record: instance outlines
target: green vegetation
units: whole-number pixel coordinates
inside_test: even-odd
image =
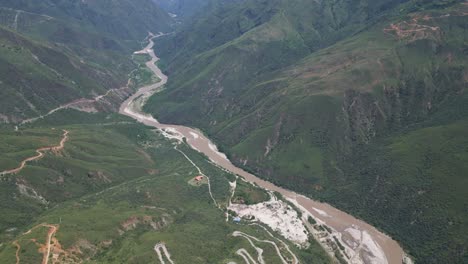
[[[436,256],[441,259],[461,258],[464,251],[460,251],[468,242],[465,235],[468,231],[468,227],[464,211],[466,207],[465,191],[468,183],[468,179],[464,176],[467,169],[468,152],[466,148],[467,143],[465,135],[468,128],[468,120],[453,123],[453,124],[414,129],[410,132],[387,138],[363,148],[347,161],[345,169],[352,180],[361,184],[347,187],[339,183],[337,192],[329,192],[334,201],[342,200],[343,208],[359,215],[384,228],[397,239],[405,242],[411,250],[410,254],[420,259],[438,252]],[[349,189],[355,190],[355,194],[350,194]],[[452,241],[446,245],[445,241]],[[359,198],[354,195],[359,193]],[[372,210],[372,215],[367,211]]]
[[[42,159],[28,164],[25,169],[16,175],[5,176],[0,183],[2,197],[0,225],[1,232],[0,263],[14,262],[16,247],[11,243],[17,240],[21,247],[20,255],[21,263],[35,263],[43,257],[38,252],[38,244],[44,244],[48,228],[40,227],[24,236],[25,231],[41,223],[58,225],[55,247],[58,251],[58,262],[75,262],[86,259],[91,263],[143,263],[158,262],[157,255],[153,248],[159,242],[165,243],[174,261],[178,263],[227,263],[231,261],[241,262],[242,258],[234,252],[243,247],[255,257],[255,251],[246,239],[231,235],[236,230],[264,239],[273,240],[261,227],[226,222],[224,212],[216,207],[210,197],[207,184],[195,187],[187,183],[199,173],[195,167],[165,139],[156,131],[115,115],[89,114],[69,110],[59,112],[39,122],[15,132],[10,128],[3,128],[0,133],[5,140],[0,146],[1,160],[8,158],[18,163],[22,157],[18,155],[10,156],[5,152],[12,144],[18,150],[14,153],[33,149],[45,142],[56,142],[62,128],[71,131],[64,150],[57,153],[49,153]],[[182,151],[194,161],[210,179],[212,192],[218,203],[225,207],[230,196],[229,183],[234,177],[213,165],[202,155],[185,145],[178,145],[177,149]],[[329,263],[329,257],[314,240],[310,248],[302,250],[285,241],[303,263]],[[273,247],[264,243],[259,243],[264,250],[265,261],[269,263],[281,263]],[[262,197],[265,193],[252,186],[242,188],[253,197]],[[22,138],[23,146],[16,143]],[[35,239],[37,243],[32,243],[30,239]],[[69,116],[77,118],[70,121]]]
[[[338,246],[342,251],[346,249],[345,248],[338,239],[334,236],[333,237],[334,240]]]
[[[48,20],[52,20],[45,23],[54,23],[53,20],[64,22],[64,25],[56,25],[48,29],[43,25],[35,25],[28,20],[18,19],[17,28],[26,32],[35,29],[38,36],[48,37],[58,33],[55,29],[74,29],[73,33],[78,30],[90,33],[100,33],[114,39],[120,40],[131,41],[140,40],[146,37],[148,31],[168,31],[170,28],[171,20],[168,14],[163,11],[149,0],[140,0],[139,2],[124,0],[107,0],[87,2],[79,1],[62,1],[46,0],[42,1],[26,0],[3,0],[1,6],[5,9],[10,10],[13,12],[17,10],[25,11],[19,15],[23,15],[36,18],[40,16],[44,17]],[[65,36],[54,36],[60,38]],[[68,32],[60,32],[63,34]]]
[[[167,89],[151,98],[145,108],[163,122],[184,124],[200,128],[219,145],[236,164],[272,182],[330,203],[375,225],[399,241],[418,263],[464,263],[468,250],[465,195],[462,190],[467,189],[464,133],[468,130],[464,123],[468,118],[466,91],[467,61],[466,45],[467,5],[454,1],[337,1],[271,1],[251,0],[231,5],[222,1],[181,29],[172,37],[158,40],[157,47],[170,77]]]
[[[160,80],[146,65],[142,65],[140,64],[137,69],[132,72],[129,76],[133,86],[137,87],[141,87],[159,82]]]
[[[151,59],[150,55],[146,54],[134,54],[133,56],[133,60],[139,65],[145,65],[145,63],[151,60]]]
[[[25,119],[38,116],[60,106],[81,98],[91,98],[104,94],[110,89],[126,86],[129,73],[136,67],[129,54],[141,47],[141,42],[149,32],[170,31],[172,19],[149,0],[136,2],[127,0],[86,2],[82,1],[61,1],[7,0],[0,3],[0,122],[18,123]],[[148,82],[148,72],[141,72],[142,77],[138,77],[138,82]]]
[[[308,216],[308,222],[312,225],[318,224],[317,223],[316,221],[313,217],[309,216]]]
[[[164,69],[171,77],[166,90],[150,99],[146,108],[162,121],[187,124],[203,129],[235,163],[270,181],[332,204],[376,226],[395,238],[418,263],[463,263],[467,261],[468,225],[466,217],[468,103],[466,94],[467,70],[467,4],[449,0],[335,0],[313,1],[260,0],[226,1],[211,1],[198,13],[188,4],[185,19],[193,15],[174,35],[159,39],[157,45]],[[262,228],[226,222],[223,209],[230,199],[229,184],[233,176],[215,167],[202,155],[181,144],[177,149],[156,132],[115,114],[87,114],[67,109],[14,132],[11,125],[0,128],[0,170],[13,168],[38,147],[57,143],[62,129],[70,130],[70,139],[64,150],[46,154],[44,158],[31,162],[17,175],[5,175],[0,182],[0,263],[15,262],[14,240],[20,242],[22,262],[37,263],[40,257],[30,235],[43,244],[45,229],[38,229],[25,236],[23,232],[43,222],[61,226],[56,236],[62,248],[59,262],[88,259],[92,263],[147,263],[156,261],[155,244],[164,241],[176,263],[222,263],[243,261],[235,252],[241,247],[255,254],[246,239],[231,236],[236,229],[264,239],[270,238]],[[58,106],[80,98],[91,98],[112,88],[125,86],[130,72],[138,65],[131,77],[137,87],[156,81],[144,66],[145,56],[130,57],[147,33],[171,30],[172,19],[148,0],[58,1],[5,0],[0,7],[0,120],[12,123],[43,114]],[[267,193],[240,181],[234,198],[249,204],[268,199]],[[328,263],[329,259],[316,242],[304,251],[291,246],[304,263]],[[210,177],[213,198],[208,193],[208,184],[195,187],[187,183],[199,173],[178,150],[183,151]],[[267,263],[279,263],[271,246],[263,244]],[[215,208],[213,199],[222,207]],[[317,225],[324,232],[328,227]]]
[[[47,44],[33,41],[6,29],[0,27],[0,70],[1,102],[0,111],[3,121],[17,122],[27,117],[37,116],[63,104],[70,102],[77,98],[90,97],[95,93],[104,93],[110,87],[117,87],[124,80],[115,74],[122,71],[104,71],[98,66],[81,63],[79,57],[65,54],[47,46]],[[130,69],[125,64],[123,70]]]
[[[233,196],[232,202],[235,203],[239,203],[249,205],[255,204],[267,201],[271,198],[270,197],[269,195],[266,191],[255,186],[250,183],[246,182],[242,180],[237,180],[237,183],[235,192]]]
[[[0,171],[11,169],[18,167],[21,160],[36,155],[36,149],[43,147],[58,145],[58,144],[62,137],[63,132],[60,130],[43,129],[25,130],[15,132],[10,129],[1,129],[2,139],[0,143],[0,148],[3,153],[0,158]]]

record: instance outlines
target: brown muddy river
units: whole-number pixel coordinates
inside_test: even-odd
[[[155,64],[158,60],[152,48],[154,44],[151,39],[150,42],[146,48],[136,53],[142,54],[147,53],[153,58],[147,65],[161,80],[160,82],[140,89],[123,103],[120,108],[120,113],[133,118],[146,125],[160,129],[187,139],[187,143],[196,150],[203,153],[219,166],[235,174],[242,176],[248,181],[253,182],[266,189],[279,192],[285,197],[293,200],[315,218],[321,221],[336,231],[336,235],[347,247],[346,251],[349,258],[350,263],[402,264],[404,252],[398,243],[387,235],[381,232],[374,227],[360,220],[325,203],[318,202],[289,190],[279,187],[267,181],[261,179],[235,166],[227,159],[225,155],[219,152],[214,144],[197,129],[177,125],[161,124],[151,116],[142,112],[141,108],[147,98],[159,90],[166,83],[168,79]]]

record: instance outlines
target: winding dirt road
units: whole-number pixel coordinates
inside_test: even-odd
[[[65,130],[63,130],[63,137],[58,146],[43,147],[36,150],[37,155],[24,159],[20,164],[20,166],[14,169],[4,171],[0,172],[0,176],[11,174],[16,174],[18,173],[26,166],[27,162],[37,160],[43,157],[44,156],[44,152],[48,151],[52,151],[56,152],[62,150],[68,138],[69,131]]]
[[[205,177],[208,181],[208,188],[209,194],[216,207],[220,209],[220,207],[214,197],[212,193],[211,186],[211,184],[210,177],[209,177],[203,173],[199,167],[182,151],[176,148],[175,146],[175,150],[179,152],[195,167],[198,171],[199,175],[201,175]]]
[[[52,238],[57,231],[57,227],[53,225],[44,224],[43,226],[49,227],[48,236],[47,234],[46,248],[47,246],[46,252],[44,252],[42,264],[48,264],[50,254],[51,246],[51,242]]]
[[[257,264],[257,263],[246,249],[242,248],[236,251],[237,256],[238,255],[241,256],[244,260],[246,264]]]
[[[174,264],[173,259],[172,261],[171,256],[165,244],[165,243],[160,242],[162,243],[155,244],[154,249],[157,254],[161,264],[165,264],[164,258],[163,255],[164,255],[170,264]]]
[[[49,228],[47,235],[45,247],[45,251],[43,253],[43,258],[41,264],[48,264],[49,260],[50,253],[52,245],[51,242],[52,242],[52,238],[56,233],[58,229],[58,226],[50,224],[40,224],[36,226],[35,226],[23,234],[23,235],[27,235],[29,234],[34,230],[41,227],[45,227]],[[18,241],[19,240],[17,240],[12,243],[17,247],[16,254],[16,264],[20,264],[20,254],[21,246]]]
[[[150,115],[143,112],[142,107],[150,96],[158,91],[166,84],[168,79],[155,64],[159,59],[155,54],[153,48],[154,44],[153,39],[162,36],[161,34],[157,36],[151,35],[148,46],[136,53],[146,53],[150,55],[152,59],[146,64],[161,80],[161,82],[141,88],[121,105],[119,112],[124,115],[131,117],[142,123],[176,135],[172,138],[180,139],[185,137],[188,144],[194,149],[204,154],[211,159],[212,162],[232,173],[244,177],[247,181],[252,182],[267,190],[279,192],[286,198],[293,202],[300,208],[316,219],[335,230],[337,238],[345,245],[347,245],[347,251],[349,255],[358,256],[354,263],[402,264],[404,252],[398,243],[387,235],[381,232],[374,227],[360,220],[325,203],[318,202],[307,197],[275,185],[243,170],[232,164],[223,153],[219,152],[215,144],[214,144],[198,130],[183,126],[176,125],[162,124]],[[366,247],[356,247],[353,245],[361,245],[365,242]],[[365,237],[367,241],[361,241],[360,237]]]
[[[13,242],[13,243],[16,247],[17,248],[16,253],[16,264],[19,264],[20,263],[20,259],[19,255],[21,248],[20,244],[16,241]]]

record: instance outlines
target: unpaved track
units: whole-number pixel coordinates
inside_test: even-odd
[[[16,264],[19,264],[20,263],[20,259],[19,255],[21,248],[20,244],[16,241],[13,242],[13,243],[16,247],[17,248],[16,253]]]
[[[176,148],[175,146],[175,150],[176,150],[182,154],[198,171],[199,174],[207,178],[208,182],[208,186],[209,194],[216,207],[220,208],[220,207],[216,201],[212,193],[211,186],[210,178],[204,174],[198,166],[182,151]]]
[[[51,246],[51,242],[52,238],[57,231],[57,227],[53,225],[44,224],[43,226],[49,227],[48,235],[47,236],[46,247],[47,247],[46,251],[43,256],[43,259],[42,264],[48,264],[50,254]]]
[[[44,152],[49,151],[59,151],[63,149],[65,144],[68,139],[68,137],[69,131],[65,130],[63,130],[63,137],[59,145],[55,146],[45,147],[40,148],[36,150],[37,155],[27,158],[20,163],[20,166],[14,169],[8,170],[1,172],[0,173],[1,176],[11,174],[16,174],[18,173],[26,166],[27,162],[37,160],[43,157],[44,156]]]
[[[239,231],[235,231],[232,236],[238,237],[240,236],[246,238],[250,243],[257,251],[259,253],[259,257],[258,259],[261,264],[265,263],[262,256],[263,250],[258,247],[256,247],[252,240],[252,239],[258,242],[262,243],[266,243],[272,245],[275,249],[278,256],[281,260],[283,264],[288,264],[288,263],[282,254],[278,246],[275,242],[268,240],[264,240],[258,239],[258,238]],[[291,251],[292,256],[297,260],[297,258]]]
[[[287,244],[280,239],[277,238],[263,226],[259,224],[255,223],[251,225],[253,225],[258,226],[265,230],[269,235],[271,237],[276,240],[280,242],[292,257],[293,259],[293,264],[299,264],[299,261],[296,255],[292,252]]]
[[[165,264],[165,263],[164,259],[163,254],[169,262],[169,263],[174,264],[173,259],[172,261],[171,256],[166,247],[165,243],[159,243],[154,246],[155,253],[156,252],[161,263],[161,264]]]
[[[255,246],[255,245],[249,235],[246,234],[239,231],[234,231],[233,236],[236,237],[243,237],[248,240],[248,241],[251,245],[256,251],[258,256],[257,259],[260,264],[265,264],[265,262],[263,258],[263,249],[259,247]]]
[[[36,117],[24,120],[20,123],[20,126],[23,125],[27,124],[32,123],[40,119],[42,119],[53,114],[58,111],[71,108],[80,110],[80,104],[81,106],[87,104],[96,103],[100,101],[104,98],[108,96],[112,93],[123,90],[129,88],[127,87],[120,87],[122,88],[117,88],[108,90],[105,94],[99,95],[91,99],[81,98],[65,104],[51,110],[47,113]]]
[[[194,149],[206,155],[214,163],[232,173],[241,176],[248,181],[256,184],[265,189],[281,193],[285,198],[289,199],[308,214],[319,220],[342,235],[347,235],[346,229],[351,228],[356,228],[369,234],[370,238],[377,246],[372,249],[377,250],[369,254],[383,257],[380,263],[398,264],[402,263],[404,252],[398,243],[372,226],[356,218],[325,203],[318,202],[307,197],[275,185],[241,169],[232,164],[230,160],[222,153],[217,150],[216,146],[206,137],[199,130],[183,126],[177,125],[161,124],[152,116],[143,112],[142,107],[147,99],[153,94],[159,91],[166,84],[168,79],[155,64],[159,59],[155,54],[153,48],[154,43],[153,39],[160,36],[155,36],[153,34],[147,47],[138,53],[148,53],[153,59],[146,65],[162,80],[158,83],[147,86],[140,89],[123,103],[120,108],[119,113],[131,117],[144,124],[150,126],[163,130],[171,130],[186,138],[187,143]],[[361,258],[362,263],[370,263],[365,258]],[[324,212],[324,214],[320,214],[316,212]]]
[[[237,249],[236,254],[242,257],[246,263],[247,264],[257,264],[257,263],[246,249],[242,248],[238,250]]]
[[[59,228],[55,225],[49,224],[40,224],[36,226],[35,226],[23,234],[24,235],[30,234],[32,231],[36,229],[41,227],[45,227],[49,228],[47,235],[46,242],[45,247],[46,245],[46,249],[43,253],[43,258],[41,263],[44,264],[48,264],[49,260],[50,253],[52,245],[51,244],[52,238],[56,233],[58,229]],[[16,254],[16,264],[20,264],[20,258],[19,254],[20,254],[21,247],[17,240],[12,243],[17,247]]]

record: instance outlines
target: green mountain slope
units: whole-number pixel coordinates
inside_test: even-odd
[[[109,35],[122,40],[133,40],[142,39],[146,36],[148,31],[169,31],[171,22],[169,15],[153,4],[151,0],[144,0],[132,1],[122,0],[114,1],[110,0],[76,1],[66,1],[48,0],[42,1],[20,0],[2,0],[0,6],[22,11],[30,12],[36,14],[46,15],[56,19],[66,20],[67,23],[76,23],[83,27]]]
[[[16,252],[21,263],[37,263],[44,259],[40,249],[45,250],[47,233],[51,227],[42,224],[54,225],[58,229],[54,234],[50,262],[69,263],[158,263],[159,259],[154,247],[159,243],[165,244],[174,263],[224,263],[244,261],[235,251],[244,248],[254,257],[256,251],[245,238],[233,236],[235,230],[263,239],[280,243],[259,226],[227,222],[224,210],[217,208],[209,194],[207,184],[193,185],[189,182],[200,173],[179,151],[183,151],[210,179],[210,186],[214,199],[223,207],[231,196],[229,182],[236,179],[212,164],[202,155],[183,144],[175,146],[158,132],[120,116],[100,114],[85,114],[67,109],[29,127],[16,132],[9,127],[1,127],[0,132],[2,139],[0,161],[0,170],[11,168],[22,159],[34,153],[34,149],[46,145],[57,145],[62,135],[62,129],[69,131],[69,137],[61,151],[48,151],[42,159],[28,163],[26,167],[16,175],[3,175],[0,184],[1,193],[0,240],[0,263],[14,263]],[[312,238],[311,245],[306,250],[284,241],[302,263],[331,263],[329,257]],[[267,243],[254,243],[262,249],[265,260],[269,263],[282,263],[273,246]],[[247,193],[260,192],[256,187],[246,184],[243,190]],[[290,253],[282,246],[280,250],[285,258],[292,259]]]
[[[36,116],[47,112],[53,108],[72,101],[78,98],[88,97],[94,94],[104,94],[109,88],[118,87],[127,81],[117,75],[130,68],[132,64],[127,65],[121,69],[113,69],[107,70],[95,65],[89,65],[82,62],[79,57],[65,54],[49,46],[32,41],[4,28],[0,28],[1,92],[1,102],[0,112],[4,120],[8,122],[17,122],[27,117]]]
[[[153,0],[155,3],[167,12],[177,16],[177,19],[182,19],[182,20],[190,18],[193,15],[203,10],[210,4],[211,0],[168,0]]]
[[[450,1],[411,1],[398,6],[396,1],[324,1],[319,4],[313,1],[302,1],[296,5],[279,1],[249,1],[223,16],[216,12],[205,17],[206,24],[199,22],[158,43],[166,70],[171,76],[165,91],[151,98],[146,107],[161,121],[186,124],[201,128],[220,145],[235,162],[269,180],[333,204],[378,226],[398,240],[419,263],[463,263],[466,259],[467,246],[466,197],[463,192],[467,187],[465,161],[466,152],[463,135],[468,114],[466,105],[467,70],[466,36],[468,6]],[[184,43],[174,48],[170,46],[176,43]],[[240,25],[247,25],[242,32]]]
[[[252,65],[253,69],[270,67],[277,68],[287,63],[291,63],[315,50],[325,47],[345,37],[356,33],[365,28],[383,13],[404,1],[396,1],[382,0],[370,2],[366,1],[326,1],[320,2],[305,0],[292,2],[277,0],[271,1],[253,0],[248,1],[216,1],[203,13],[199,14],[183,27],[179,31],[174,37],[160,40],[158,46],[159,54],[169,63],[167,71],[171,73],[183,70],[187,64],[196,63],[193,58],[209,51],[221,53],[225,50],[233,52],[238,50],[240,56],[255,57],[248,65]],[[277,56],[269,56],[274,51]],[[256,70],[252,75],[260,71]]]
[[[149,31],[169,31],[172,21],[169,16],[150,1],[52,1],[31,1],[0,1],[0,22],[2,26],[0,39],[2,43],[0,83],[2,93],[0,115],[3,122],[18,122],[28,118],[42,115],[60,106],[82,98],[90,99],[106,93],[110,89],[125,87],[128,79],[127,75],[136,67],[129,54],[141,47],[140,43],[147,35]]]

